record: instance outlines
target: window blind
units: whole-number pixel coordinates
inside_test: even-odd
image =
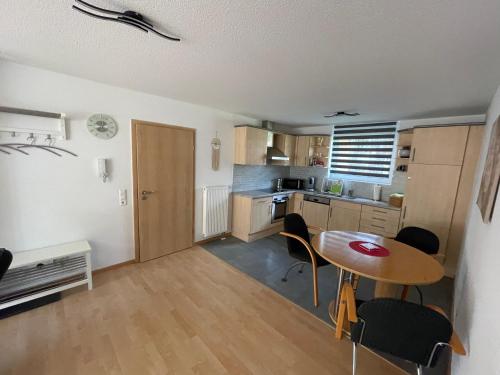
[[[330,175],[347,175],[371,178],[386,179],[390,178],[393,151],[395,143],[396,131],[396,122],[388,122],[386,123],[360,124],[344,125],[333,125],[332,142],[330,165]]]

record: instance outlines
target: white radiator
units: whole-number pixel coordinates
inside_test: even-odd
[[[213,236],[227,232],[228,226],[228,213],[229,191],[229,186],[205,186],[202,188],[203,194],[203,236],[208,237]]]

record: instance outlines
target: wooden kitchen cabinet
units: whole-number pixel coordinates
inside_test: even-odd
[[[296,136],[287,134],[279,134],[274,134],[274,139],[273,143],[275,147],[281,151],[285,155],[289,157],[289,161],[273,161],[272,164],[275,165],[294,165],[296,144]]]
[[[410,156],[410,163],[421,164],[454,165],[462,166],[468,136],[469,126],[447,126],[445,127],[429,127],[415,128],[412,137],[412,144]]]
[[[360,231],[380,235],[387,237],[395,237],[399,229],[400,216],[401,212],[399,209],[392,209],[373,206],[363,205],[361,212]]]
[[[235,129],[235,138],[234,163],[242,165],[266,165],[267,159],[267,143],[268,131],[264,129],[255,128],[247,126],[233,128]]]
[[[240,195],[236,193],[233,195],[232,214],[232,235],[246,242],[250,242],[273,234],[283,230],[283,222],[278,222],[272,223],[272,197],[254,198],[250,196]]]
[[[294,166],[309,166],[310,152],[310,136],[297,136],[296,139],[295,157]]]
[[[444,251],[447,246],[448,235],[450,228],[450,224],[452,220],[461,171],[461,166],[442,165],[410,164],[408,170],[408,179],[406,187],[405,200],[403,210],[402,227],[411,226],[415,226],[430,230],[438,236],[440,243],[439,252],[444,256]]]
[[[313,226],[318,227],[324,230],[327,230],[328,226],[329,210],[330,206],[325,204],[318,203],[307,201],[303,201],[303,209],[302,215],[306,224],[309,226]]]
[[[330,200],[330,204],[328,224],[327,230],[352,231],[359,231],[361,209],[361,205],[353,203],[334,200]]]
[[[303,211],[303,206],[304,200],[303,202],[304,195],[300,193],[294,193],[292,198],[291,198],[289,202],[291,203],[289,210],[290,213],[297,213],[301,215],[302,215]]]
[[[272,197],[267,197],[265,198],[253,199],[252,202],[251,216],[251,220],[250,233],[255,233],[267,229],[271,225],[272,211]]]

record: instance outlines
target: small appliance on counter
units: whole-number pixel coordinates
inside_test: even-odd
[[[277,192],[281,192],[283,189],[283,178],[277,178],[275,181],[275,185],[274,190]]]
[[[376,201],[380,201],[381,199],[381,194],[382,186],[377,184],[376,183],[373,187],[373,200]]]
[[[313,191],[315,190],[315,186],[316,178],[313,176],[309,177],[306,180],[304,188],[307,191]]]
[[[282,182],[282,189],[285,190],[302,190],[304,187],[304,181],[303,179],[295,178],[284,178]]]

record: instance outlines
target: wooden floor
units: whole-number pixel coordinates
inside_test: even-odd
[[[0,321],[0,374],[247,374],[300,374],[331,375],[351,373],[351,345],[348,340],[336,341],[332,329],[326,324],[261,284],[238,271],[199,247],[144,263],[131,265],[96,275],[94,282],[95,289],[91,292],[81,289],[66,296],[59,302],[15,316]],[[402,374],[401,370],[362,348],[359,352],[358,374]]]

